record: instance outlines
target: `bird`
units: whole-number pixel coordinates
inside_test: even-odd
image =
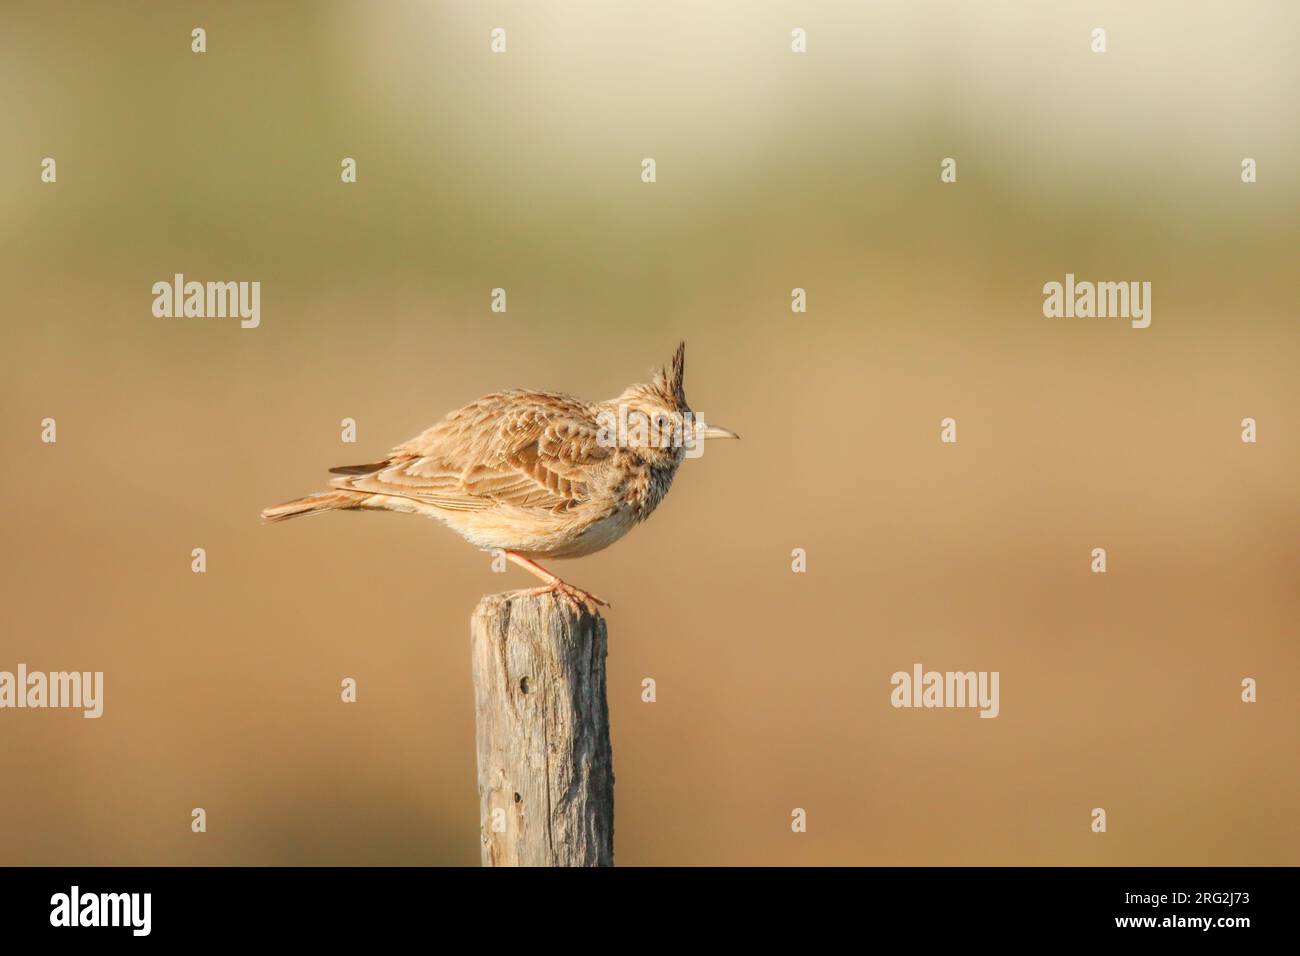
[[[447,414],[442,420],[373,463],[330,468],[330,489],[266,508],[260,514],[268,523],[339,510],[371,510],[410,513],[434,518],[479,548],[497,553],[545,582],[524,594],[552,594],[593,611],[609,603],[568,583],[539,564],[538,560],[580,558],[608,547],[650,516],[665,497],[683,460],[703,453],[702,440],[740,438],[734,431],[706,424],[688,405],[684,390],[685,345],[682,341],[668,366],[654,369],[649,383],[630,385],[613,399],[592,403],[561,393],[516,388],[492,393]]]

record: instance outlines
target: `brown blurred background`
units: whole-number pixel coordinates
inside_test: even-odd
[[[620,864],[1300,864],[1297,656],[1300,398],[1297,6],[1278,3],[191,3],[10,3],[0,25],[0,315],[4,316],[0,669],[106,671],[105,713],[0,711],[0,864],[477,864],[478,851],[468,617],[481,593],[532,585],[433,523],[407,516],[350,513],[263,527],[260,507],[323,487],[327,466],[369,459],[486,391],[519,384],[608,398],[688,340],[687,394],[695,408],[744,436],[687,463],[655,518],[608,551],[555,569],[611,601],[609,689],[617,781],[616,850]],[[891,709],[889,675],[920,661],[929,669],[1001,671],[1001,715]],[[151,285],[180,271],[191,279],[262,282],[261,328],[226,320],[153,318]],[[1151,281],[1154,322],[1043,318],[1041,287],[1070,271],[1081,279]],[[957,418],[959,444],[940,445],[939,420]],[[1109,574],[1089,573],[1091,548],[1108,548]],[[358,678],[359,703],[339,703],[342,677]],[[939,160],[957,158],[958,183],[939,183]],[[808,54],[790,53],[790,28],[808,30]],[[1259,680],[1259,703],[1239,702],[1244,676]],[[358,183],[339,183],[342,157],[357,158]],[[1258,419],[1259,444],[1239,441],[1244,416]],[[358,444],[340,443],[341,418],[358,420]],[[1094,26],[1107,28],[1109,53],[1089,52]],[[789,311],[794,286],[808,289],[808,314]],[[495,26],[508,29],[508,53],[488,52]],[[190,53],[192,27],[208,30],[208,53]],[[641,158],[657,159],[658,183],[640,183]],[[38,440],[45,416],[58,419],[58,444]],[[808,549],[808,573],[790,573],[793,547]],[[1110,814],[1105,836],[1088,829],[1094,806]],[[44,156],[58,160],[58,183],[39,182]],[[208,573],[190,573],[193,547],[207,548]],[[1240,183],[1245,156],[1258,160],[1259,183]],[[488,311],[496,286],[508,289],[508,313]],[[190,808],[202,806],[209,832],[190,833]],[[808,810],[808,833],[790,832],[793,807]],[[642,678],[656,678],[658,703],[640,702]]]

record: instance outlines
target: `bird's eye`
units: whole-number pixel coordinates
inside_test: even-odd
[[[668,448],[673,445],[674,437],[674,425],[672,417],[667,414],[660,413],[655,418],[657,434],[657,441],[654,443],[661,448]]]

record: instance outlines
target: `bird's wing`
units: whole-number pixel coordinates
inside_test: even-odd
[[[351,466],[333,470],[349,476],[333,480],[332,485],[354,490],[408,497],[450,510],[471,511],[507,505],[538,511],[564,512],[588,500],[592,473],[612,452],[597,442],[598,426],[591,406],[562,395],[517,391],[490,395],[454,412],[418,437],[396,448],[387,460],[366,466]],[[360,469],[374,469],[359,475]]]

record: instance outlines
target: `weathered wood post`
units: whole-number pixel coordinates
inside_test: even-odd
[[[593,866],[613,864],[613,775],[606,692],[607,633],[604,619],[552,594],[533,595],[513,592],[483,597],[471,621],[482,861],[484,866]]]

